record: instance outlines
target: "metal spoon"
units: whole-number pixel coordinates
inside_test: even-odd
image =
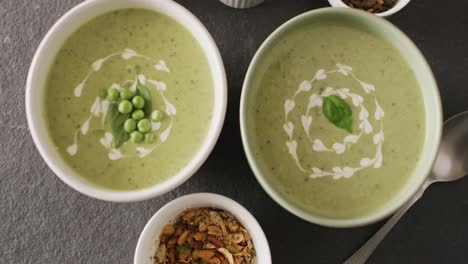
[[[437,157],[431,174],[412,198],[395,213],[375,235],[354,254],[350,258],[343,263],[347,264],[364,264],[369,257],[388,233],[409,208],[422,196],[424,192],[432,183],[454,181],[460,179],[468,174],[468,111],[465,111],[447,120],[444,124],[442,141],[439,152]]]

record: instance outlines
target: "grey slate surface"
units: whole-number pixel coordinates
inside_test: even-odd
[[[219,193],[233,198],[248,208],[258,219],[269,239],[274,263],[340,263],[357,249],[382,223],[354,229],[330,229],[307,223],[290,214],[273,202],[261,188],[253,176],[244,157],[239,134],[238,111],[242,81],[252,55],[269,33],[291,17],[311,9],[328,6],[326,0],[267,0],[262,6],[246,11],[234,10],[224,6],[216,0],[184,0],[178,1],[189,9],[206,25],[220,48],[227,70],[229,85],[229,103],[226,121],[220,140],[207,162],[189,181],[170,193],[145,202],[126,204],[107,203],[89,198],[74,191],[59,180],[44,163],[33,144],[26,122],[24,107],[24,90],[28,67],[41,39],[56,20],[81,0],[0,0],[0,263],[132,263],[134,250],[139,235],[146,222],[162,205],[183,194],[205,191]],[[434,186],[428,190],[424,198],[407,214],[374,254],[368,263],[468,263],[468,179],[459,182]],[[467,1],[414,0],[407,8],[390,19],[416,42],[432,66],[440,87],[446,118],[468,109],[468,28]]]

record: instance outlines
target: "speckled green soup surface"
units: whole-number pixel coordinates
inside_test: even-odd
[[[302,23],[285,30],[273,41],[256,61],[246,98],[246,128],[249,147],[261,173],[273,190],[295,207],[314,215],[337,219],[346,219],[364,216],[382,207],[399,193],[408,181],[420,158],[425,132],[425,113],[421,90],[413,71],[397,49],[384,39],[362,27],[357,27],[347,21],[331,17]]]
[[[71,168],[84,178],[96,185],[111,189],[122,190],[140,189],[160,183],[177,173],[190,162],[204,141],[211,121],[214,104],[214,95],[212,78],[207,60],[203,51],[196,39],[180,24],[167,16],[153,11],[141,9],[123,9],[101,15],[84,24],[66,40],[56,56],[51,66],[46,84],[45,103],[45,115],[50,136],[62,158]],[[159,122],[152,121],[150,133],[155,137],[152,143],[135,143],[129,140],[118,148],[114,148],[111,124],[112,114],[109,109],[112,103],[104,96],[100,96],[101,91],[111,87],[118,90],[132,85],[138,77],[140,83],[149,91],[153,109],[161,110],[164,114],[163,120]]]

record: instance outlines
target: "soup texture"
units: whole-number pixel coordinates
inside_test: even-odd
[[[259,169],[273,190],[295,207],[318,216],[343,219],[363,216],[378,209],[394,198],[407,182],[419,160],[425,133],[425,111],[420,87],[413,71],[397,49],[384,39],[361,27],[357,27],[335,18],[317,22],[300,24],[285,31],[258,57],[249,85],[245,114],[248,144]]]
[[[83,25],[67,39],[58,52],[50,68],[46,83],[45,104],[45,117],[50,136],[62,158],[71,168],[88,181],[106,188],[120,190],[128,190],[145,188],[161,182],[176,174],[187,165],[199,149],[206,136],[211,121],[214,104],[213,84],[207,59],[197,40],[184,27],[174,20],[164,15],[153,11],[141,9],[122,9],[101,15]],[[160,110],[163,114],[162,120],[151,121],[149,131],[145,132],[151,140],[134,143],[120,126],[114,127],[114,123],[123,115],[112,111],[117,104],[109,98],[108,91],[115,90],[121,93],[125,87],[145,98],[145,108],[151,101],[152,109],[143,108],[146,119],[150,120],[150,110]],[[115,143],[124,138],[123,144]]]

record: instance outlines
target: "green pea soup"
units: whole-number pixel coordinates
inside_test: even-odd
[[[283,32],[281,37],[276,38],[257,59],[249,82],[245,104],[245,120],[246,136],[251,154],[268,185],[291,205],[307,213],[327,218],[346,219],[364,216],[381,208],[397,196],[411,177],[420,159],[425,131],[425,109],[420,86],[412,69],[396,47],[380,36],[361,26],[357,26],[337,16],[324,17],[299,23]]]
[[[109,189],[122,190],[142,189],[162,182],[176,174],[187,165],[200,148],[207,134],[214,105],[214,87],[207,59],[197,40],[179,23],[163,14],[143,9],[122,9],[101,15],[86,23],[68,37],[58,52],[50,68],[46,82],[45,107],[44,113],[50,137],[64,161],[79,175],[93,184]],[[140,99],[135,99],[131,112],[124,115],[118,111],[116,99],[126,87],[144,98],[144,107]],[[116,135],[113,125],[115,118],[122,119]],[[131,136],[128,132],[139,129],[144,132]],[[119,136],[123,144],[117,148],[114,143]],[[132,119],[132,113],[136,122],[130,121],[124,126],[125,119]],[[151,119],[152,111],[160,111]]]

